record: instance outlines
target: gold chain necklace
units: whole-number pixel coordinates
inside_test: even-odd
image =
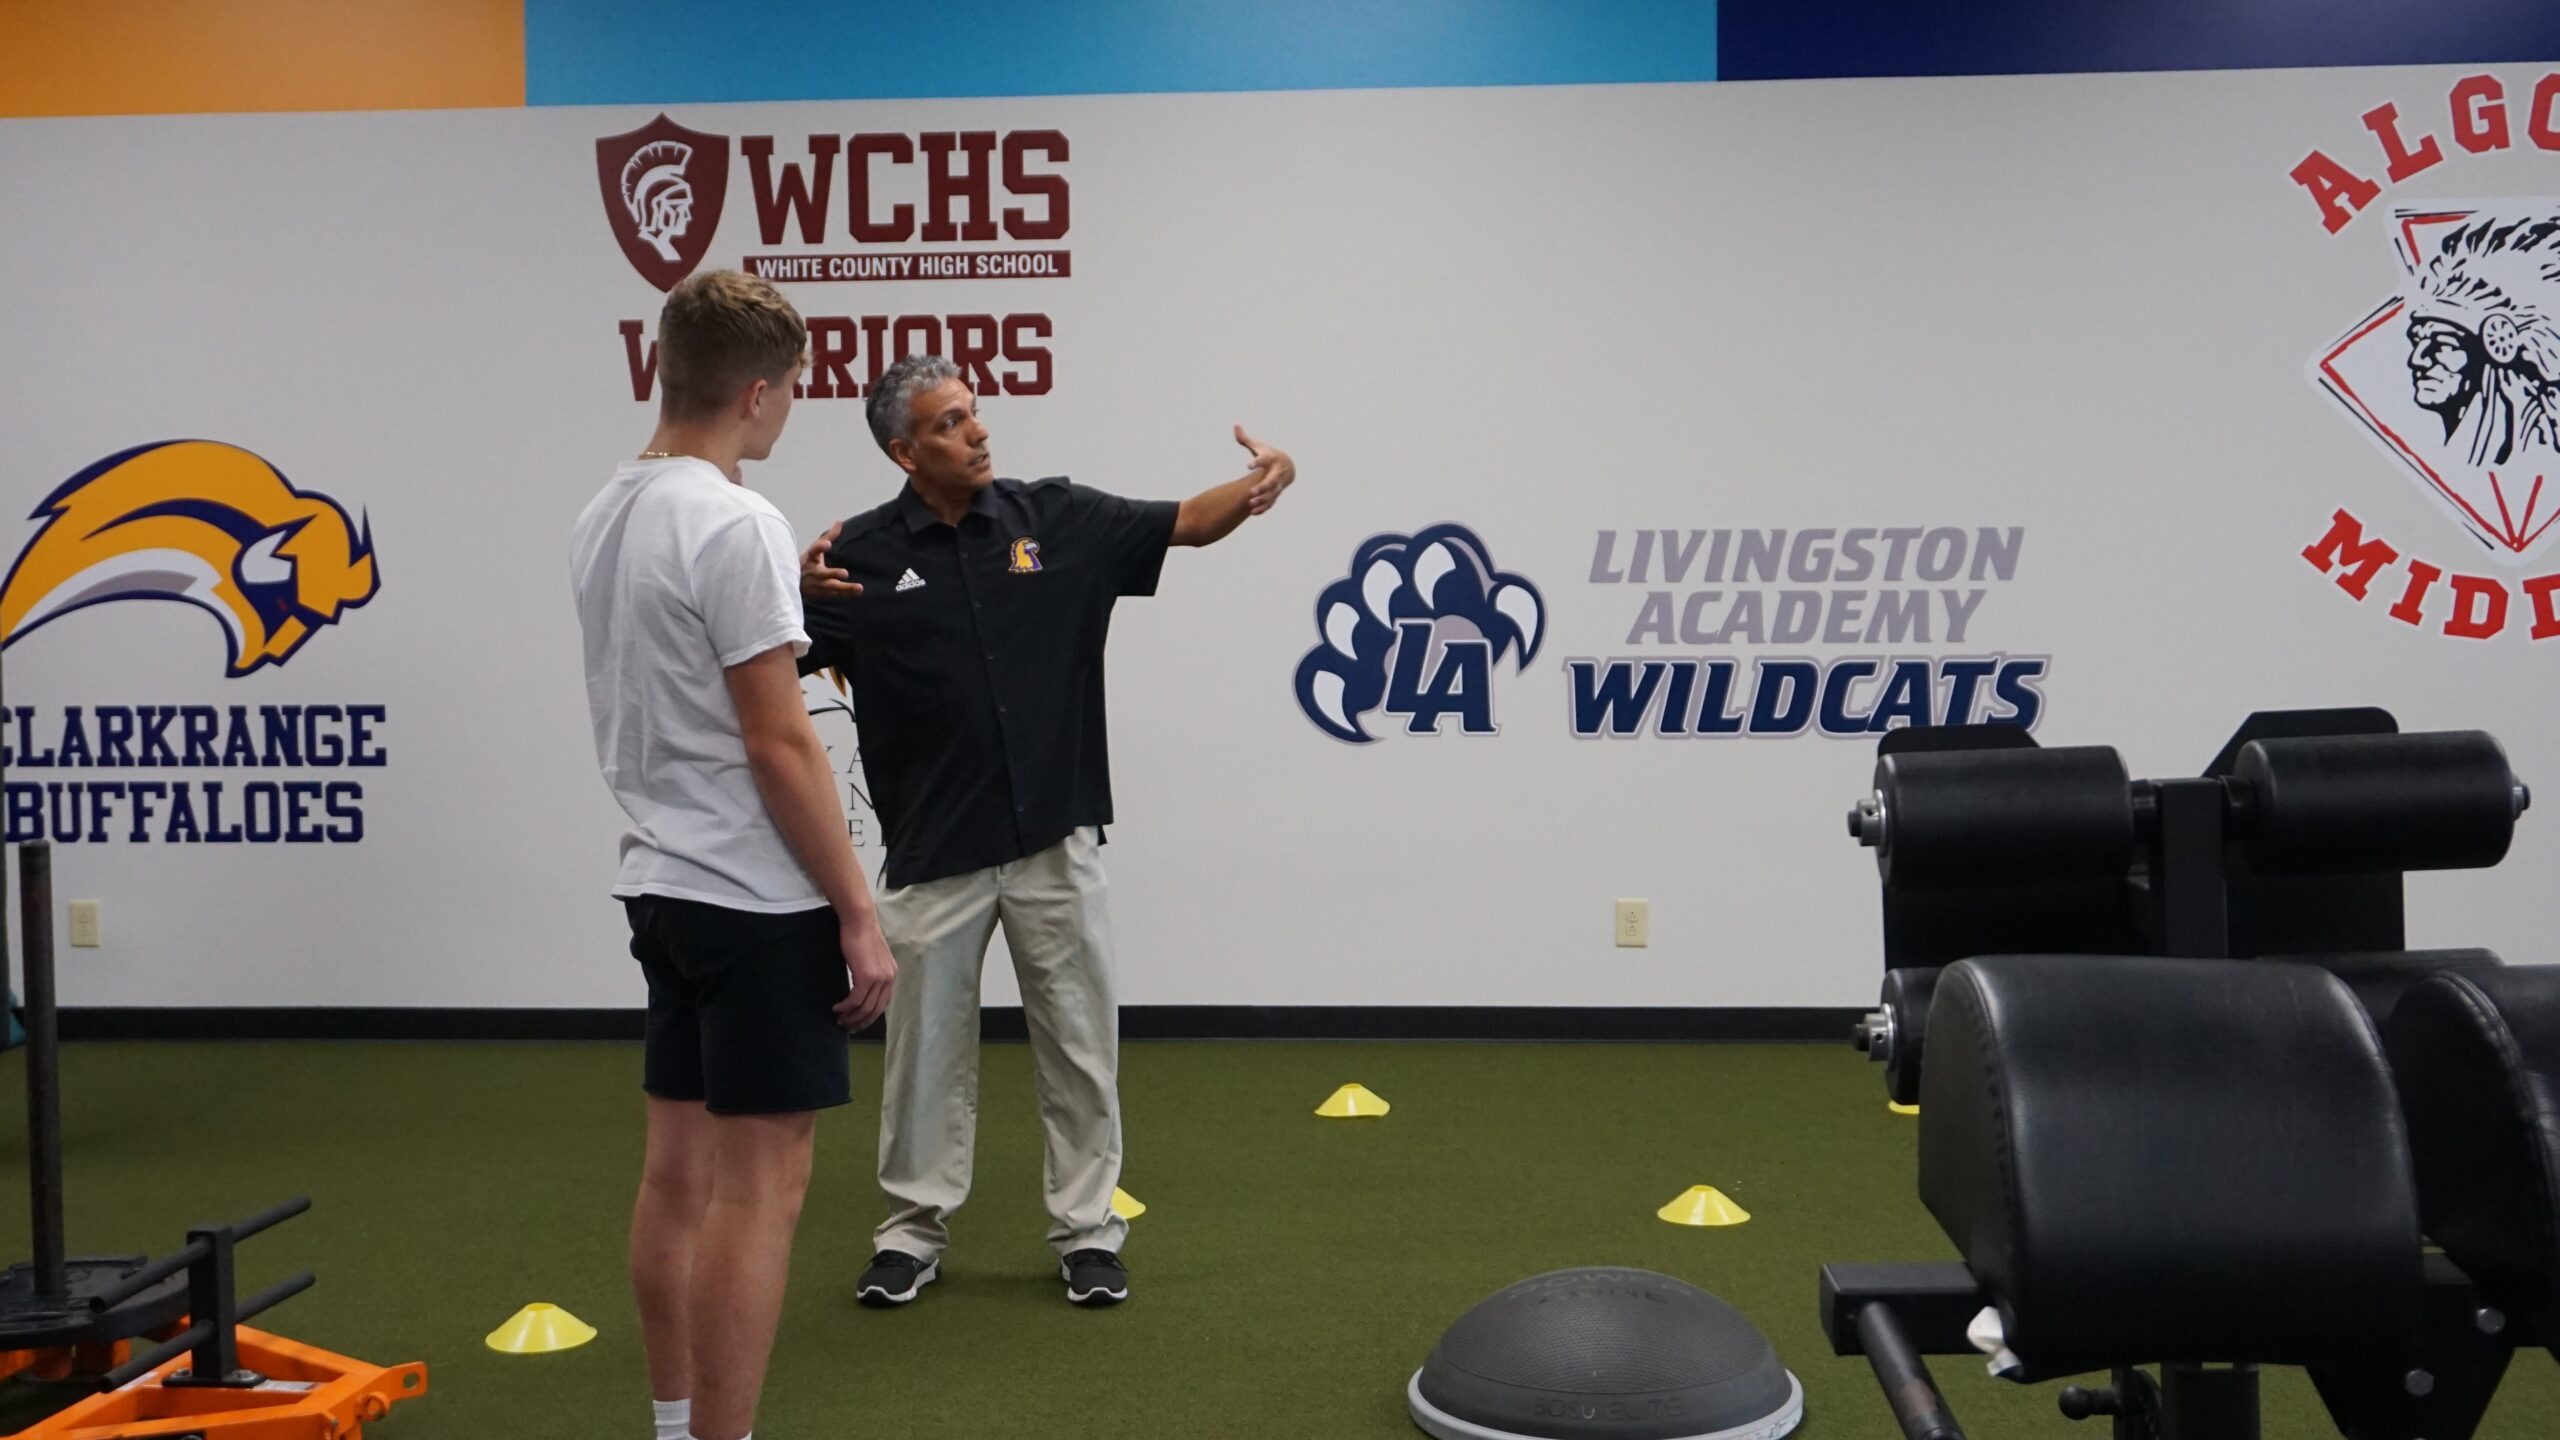
[[[640,452],[637,458],[643,459],[660,458],[684,458],[677,453],[657,450],[645,450]]]

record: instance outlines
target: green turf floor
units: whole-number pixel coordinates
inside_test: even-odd
[[[1808,1436],[1896,1435],[1863,1363],[1830,1357],[1815,1326],[1816,1267],[1824,1260],[1951,1258],[1952,1252],[1912,1196],[1913,1121],[1887,1113],[1876,1073],[1845,1046],[1154,1043],[1125,1053],[1129,1190],[1150,1206],[1131,1239],[1132,1303],[1103,1313],[1067,1307],[1041,1233],[1038,1136],[1026,1048],[988,1046],[976,1198],[958,1219],[944,1280],[908,1310],[875,1314],[850,1301],[880,1204],[870,1180],[879,1052],[857,1051],[857,1104],[821,1120],[819,1162],[757,1435],[763,1440],[851,1437],[1406,1437],[1402,1384],[1452,1317],[1505,1283],[1548,1268],[1607,1263],[1660,1269],[1711,1289],[1754,1317],[1806,1385]],[[383,1440],[605,1440],[646,1436],[646,1395],[621,1256],[641,1134],[636,1047],[591,1044],[88,1044],[65,1049],[70,1236],[75,1252],[174,1249],[189,1224],[244,1216],[296,1192],[313,1196],[313,1212],[243,1247],[242,1291],[305,1267],[320,1286],[267,1317],[277,1330],[380,1363],[428,1361],[434,1391],[373,1430]],[[2060,1421],[2051,1394],[1990,1382],[1974,1362],[1948,1357],[1935,1369],[1976,1440],[2104,1433]],[[480,1337],[534,1300],[563,1304],[603,1332],[585,1348],[539,1359],[496,1356]],[[2560,1407],[2560,1369],[2538,1353],[2519,1358],[2483,1435],[2548,1436]],[[0,1059],[0,1254],[25,1247],[22,1069]],[[1717,1184],[1755,1216],[1733,1229],[1675,1228],[1652,1212],[1695,1183]],[[2279,1371],[2267,1383],[2268,1440],[2332,1435],[2300,1376]],[[1354,1079],[1394,1103],[1385,1119],[1327,1122],[1309,1113],[1337,1084]]]

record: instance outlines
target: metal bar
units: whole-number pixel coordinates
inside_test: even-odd
[[[1880,1303],[1866,1305],[1854,1318],[1860,1344],[1907,1440],[1964,1440],[1963,1433],[1934,1384],[1923,1361],[1902,1334],[1890,1307]]]
[[[204,1253],[200,1242],[192,1242],[187,1246],[152,1263],[94,1297],[90,1302],[93,1312],[112,1309],[193,1264]],[[311,1209],[309,1197],[296,1197],[229,1227],[235,1241],[253,1236]]]
[[[234,1223],[227,1227],[235,1240],[245,1240],[309,1210],[312,1203],[307,1196],[297,1196],[249,1218]]]
[[[27,1060],[33,1272],[37,1296],[58,1301],[67,1296],[57,1015],[52,928],[52,890],[49,843],[37,839],[22,846],[19,855]]]
[[[113,1287],[96,1292],[90,1299],[89,1306],[94,1313],[113,1309],[195,1263],[203,1253],[198,1244],[191,1245],[153,1262],[120,1281]]]
[[[97,1382],[104,1391],[119,1389],[201,1342],[211,1327],[200,1323],[191,1326],[184,1332],[104,1373]]]
[[[244,1322],[253,1319],[266,1310],[311,1288],[316,1282],[315,1274],[305,1271],[288,1278],[238,1303],[235,1313],[235,1321]]]

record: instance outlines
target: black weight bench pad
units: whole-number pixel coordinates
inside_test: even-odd
[[[2001,1310],[2007,1343],[2031,1380],[2162,1360],[2291,1364],[2414,1354],[2421,1321],[2421,1245],[2403,1117],[2377,1033],[2348,986],[2322,969],[2294,963],[2078,955],[1978,957],[1944,971],[1931,1010],[1919,1137],[1919,1194]]]
[[[2434,950],[2300,954],[2272,957],[2286,961],[2317,965],[2344,980],[2387,1040],[2389,1018],[2406,991],[2436,974],[2448,972],[2474,973],[2501,968],[2504,962],[2493,952],[2485,949],[2442,949]]]
[[[2386,1030],[2386,1045],[2398,1078],[2410,1126],[2422,1220],[2428,1234],[2495,1302],[2548,1323],[2560,1315],[2560,1105],[2560,966],[2521,966],[2431,978],[2405,993]]]

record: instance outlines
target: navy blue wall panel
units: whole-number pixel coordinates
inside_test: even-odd
[[[1967,75],[2560,61],[2560,4],[2552,0],[1722,0],[1719,10],[1718,77],[1725,80]]]

